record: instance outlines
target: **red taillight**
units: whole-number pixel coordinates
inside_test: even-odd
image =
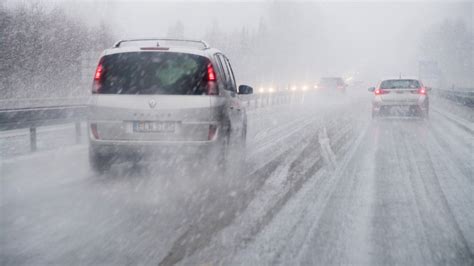
[[[418,94],[426,95],[426,89],[424,87],[420,87],[418,90]]]
[[[93,123],[91,123],[90,126],[92,135],[93,135],[95,139],[99,139],[99,134],[97,128],[97,124]]]
[[[215,125],[210,125],[209,128],[208,136],[208,140],[214,140],[216,138],[217,134],[217,126]]]
[[[96,69],[96,71],[94,77],[92,92],[93,93],[99,93],[103,78],[104,74],[104,69],[103,60],[101,59]]]
[[[385,92],[381,89],[377,88],[375,91],[375,95],[380,95],[384,93]]]
[[[94,80],[99,81],[100,81],[103,73],[103,65],[102,63],[98,63],[100,64],[98,65],[95,73]]]
[[[210,95],[218,95],[218,86],[216,80],[216,74],[214,70],[213,66],[210,62],[207,66],[207,74],[206,78],[208,82],[207,83],[207,94]]]
[[[207,67],[207,77],[208,81],[216,81],[216,75],[213,67],[211,63],[209,63]]]

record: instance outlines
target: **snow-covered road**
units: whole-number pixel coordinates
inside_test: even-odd
[[[473,136],[457,128],[442,117],[434,115],[430,123],[410,120],[397,120],[379,121],[370,125],[357,144],[335,171],[322,171],[315,174],[261,233],[242,248],[236,249],[224,264],[279,264],[288,265],[297,262],[302,265],[339,265],[343,264],[370,265],[410,265],[437,264],[472,265],[474,245],[474,215],[473,142]]]
[[[473,135],[469,128],[471,122],[444,112],[446,105],[433,105],[439,112],[432,112],[430,120],[390,118],[370,121],[368,100],[356,97],[339,101],[316,101],[297,105],[272,107],[249,112],[248,165],[243,175],[227,181],[220,176],[202,176],[193,169],[181,172],[172,166],[149,167],[144,169],[116,167],[111,176],[94,176],[88,169],[86,144],[3,159],[1,163],[0,239],[1,265],[74,265],[175,264],[194,265],[198,264],[223,265],[313,264],[322,265],[345,264],[473,264],[474,240],[474,222]]]

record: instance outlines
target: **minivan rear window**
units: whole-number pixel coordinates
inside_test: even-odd
[[[386,80],[381,83],[380,87],[383,89],[387,89],[404,88],[418,88],[420,87],[420,83],[416,80],[406,79],[400,79],[396,80]]]
[[[100,94],[143,94],[148,95],[152,94],[171,95],[197,95],[206,93],[206,82],[207,66],[210,61],[208,58],[202,56],[182,53],[158,52],[129,52],[109,55],[105,56],[102,62],[104,70],[103,78],[101,81]]]

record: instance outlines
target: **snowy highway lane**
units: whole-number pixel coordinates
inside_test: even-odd
[[[471,135],[457,129],[442,117],[434,115],[430,122],[397,119],[378,121],[370,125],[357,146],[336,171],[316,174],[261,233],[244,248],[235,252],[227,262],[250,264],[288,264],[297,261],[302,265],[342,265],[346,264],[367,265],[440,265],[472,265],[474,245],[474,183],[472,171],[473,139]]]
[[[358,100],[338,103],[294,106],[279,106],[249,114],[248,167],[241,177],[221,182],[220,177],[194,176],[184,173],[177,178],[175,169],[158,173],[153,169],[116,168],[113,177],[96,177],[88,171],[87,150],[84,145],[3,160],[1,167],[1,265],[121,265],[125,264],[168,265],[176,263],[185,265],[208,264],[228,265],[309,264],[323,265],[346,264],[450,264],[473,265],[474,223],[473,134],[440,112],[432,112],[430,120],[388,118],[370,122],[368,103]]]

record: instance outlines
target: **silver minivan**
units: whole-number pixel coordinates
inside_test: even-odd
[[[100,58],[94,77],[88,120],[90,144],[89,149],[90,168],[99,173],[107,171],[114,162],[136,160],[170,160],[189,156],[194,160],[204,160],[207,166],[224,165],[228,162],[241,164],[245,146],[247,126],[246,110],[240,99],[239,94],[250,94],[254,92],[250,86],[242,85],[237,88],[231,64],[225,55],[217,49],[211,48],[203,41],[167,39],[120,40],[110,49],[105,50]]]

